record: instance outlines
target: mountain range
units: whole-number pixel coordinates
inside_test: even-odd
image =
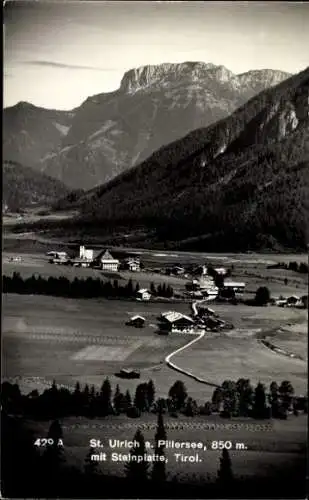
[[[309,68],[302,72],[255,96],[229,116],[205,128],[199,128],[155,152],[145,161],[102,186],[91,190],[78,198],[74,205],[81,214],[70,223],[72,233],[109,235],[110,240],[116,243],[156,247],[216,251],[234,251],[270,249],[277,251],[284,249],[305,249],[308,241],[309,191]]]
[[[224,67],[200,62],[188,62],[179,64],[163,64],[133,69],[124,74],[118,90],[89,97],[78,107],[71,111],[59,111],[43,109],[23,102],[4,110],[3,123],[3,158],[25,165],[59,180],[72,189],[89,189],[106,182],[132,167],[144,161],[155,151],[163,146],[184,136],[192,130],[210,125],[226,117],[253,96],[289,77],[288,73],[272,70],[258,70],[236,75]]]

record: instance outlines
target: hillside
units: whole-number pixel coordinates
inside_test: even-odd
[[[52,110],[41,108],[25,102],[19,102],[18,104],[4,109],[3,116],[3,160],[16,162],[22,165],[30,165],[40,171],[43,168],[41,162],[57,149],[63,138],[68,132],[74,112]]]
[[[195,130],[182,139],[160,149],[143,163],[106,184],[89,192],[75,203],[81,214],[78,220],[74,221],[75,229],[79,226],[84,233],[113,234],[119,243],[132,242],[136,245],[159,245],[164,247],[216,251],[236,251],[252,249],[304,249],[308,240],[309,190],[309,68],[273,88],[265,91],[250,100],[230,116],[209,127]]]
[[[34,170],[28,167],[25,167],[15,162],[4,161],[2,179],[3,187],[2,202],[4,207],[6,206],[9,211],[14,211],[32,206],[38,204],[45,204],[49,205],[53,203],[61,197],[69,196],[69,189],[60,182]]]
[[[90,97],[71,113],[44,110],[22,103],[16,107],[4,111],[4,158],[31,165],[38,170],[60,180],[72,188],[89,189],[106,182],[143,161],[162,146],[181,138],[194,129],[207,126],[227,116],[257,93],[282,81],[291,75],[280,71],[270,70],[251,71],[237,76],[223,66],[196,62],[187,62],[180,64],[163,64],[132,69],[124,74],[119,89],[114,92],[101,94]]]

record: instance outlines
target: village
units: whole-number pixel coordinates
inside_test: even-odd
[[[173,292],[173,298],[196,300],[200,302],[204,302],[217,300],[237,303],[243,297],[246,290],[246,283],[242,281],[235,281],[231,279],[231,269],[224,267],[214,267],[208,264],[181,266],[176,264],[171,267],[166,267],[146,269],[139,255],[127,253],[116,258],[108,249],[97,251],[80,245],[78,255],[70,256],[67,252],[51,250],[46,254],[49,258],[49,264],[98,269],[106,273],[110,273],[110,278],[122,271],[128,271],[138,276],[148,271],[156,275],[162,275],[168,277],[173,276],[183,280],[183,285]],[[308,308],[308,295],[284,295],[284,289],[282,294],[269,297],[268,304],[285,307]],[[146,302],[155,297],[150,288],[140,288],[136,293],[136,300]],[[194,312],[194,317],[198,316],[198,312]]]

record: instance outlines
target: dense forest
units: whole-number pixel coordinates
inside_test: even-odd
[[[61,182],[35,170],[29,167],[24,166],[12,161],[4,161],[3,166],[3,173],[2,177],[3,183],[3,206],[7,205],[7,209],[12,212],[39,204],[52,204],[61,197],[65,197],[69,195],[70,190]]]

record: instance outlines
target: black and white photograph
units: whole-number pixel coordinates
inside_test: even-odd
[[[309,125],[309,3],[276,1],[95,1],[7,0],[3,5],[2,302],[1,377],[1,498],[75,499],[306,499],[308,487],[308,361]]]

